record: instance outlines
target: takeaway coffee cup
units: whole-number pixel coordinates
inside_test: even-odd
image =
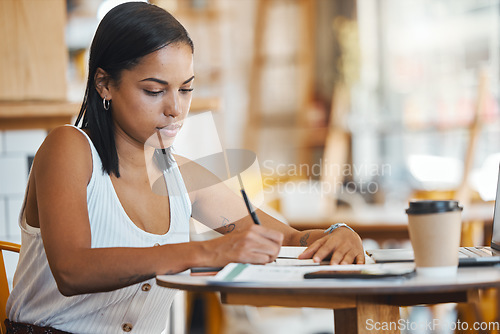
[[[458,250],[460,245],[461,229],[461,213],[463,208],[459,206],[458,201],[448,200],[424,200],[422,201],[410,201],[409,207],[406,211],[408,216],[409,230],[409,234],[414,253],[417,274],[428,276],[452,276],[456,274],[458,265]]]

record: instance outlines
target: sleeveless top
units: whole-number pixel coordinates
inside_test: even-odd
[[[126,332],[151,334],[160,333],[165,329],[168,315],[176,290],[157,286],[154,278],[134,285],[109,292],[95,293],[66,297],[60,293],[48,264],[39,227],[35,228],[27,224],[23,210],[19,222],[22,232],[22,245],[18,264],[14,278],[14,286],[7,303],[7,315],[11,321],[27,323],[42,326],[48,326],[73,333],[122,333]],[[75,127],[86,136],[91,148],[93,165],[92,175],[87,188],[87,201],[91,232],[91,247],[151,247],[157,245],[189,242],[189,221],[191,214],[191,203],[177,164],[173,161],[170,168],[163,172],[169,195],[171,224],[168,232],[162,235],[152,234],[140,229],[130,220],[120,202],[108,174],[103,172],[101,160],[92,142],[85,132]],[[176,254],[166,255],[166,262],[169,256],[176,256]]]

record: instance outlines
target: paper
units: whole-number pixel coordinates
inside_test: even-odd
[[[393,262],[414,261],[414,254],[412,249],[378,249],[374,250],[366,250],[367,254],[377,263],[389,262]]]
[[[288,246],[282,246],[278,255],[278,258],[273,262],[267,265],[282,266],[306,266],[314,265],[316,266],[320,264],[315,262],[311,259],[298,259],[298,256],[308,247]]]
[[[282,246],[278,255],[278,258],[272,263],[270,265],[290,266],[321,265],[329,265],[329,260],[327,259],[318,264],[311,259],[298,259],[298,256],[308,247],[288,246]],[[370,257],[370,254],[365,254],[365,264],[372,264],[376,262]]]
[[[297,259],[298,257],[307,247],[289,246],[282,246],[278,255],[278,258],[282,258]]]
[[[278,258],[273,262],[268,264],[268,265],[289,266],[309,266],[313,265],[316,266],[320,265],[320,263],[316,263],[311,259],[304,259],[284,258]]]
[[[229,263],[226,267],[209,281],[222,283],[224,282],[228,283],[235,282],[272,282],[295,281],[303,280],[303,275],[308,272],[317,270],[317,268],[304,266],[300,267],[282,266],[256,265],[236,263]]]
[[[304,274],[311,272],[319,271],[317,266],[284,266],[262,265],[241,264],[237,263],[230,263],[215,276],[208,281],[214,283],[224,283],[277,282],[299,282],[304,280]],[[398,264],[380,264],[358,265],[334,265],[322,266],[320,270],[351,270],[355,269],[360,270],[394,270],[413,269],[415,265],[406,263],[400,263]]]

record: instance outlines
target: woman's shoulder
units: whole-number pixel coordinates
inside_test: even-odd
[[[74,127],[70,126],[61,126],[54,129],[48,134],[35,156],[33,168],[39,167],[44,168],[52,166],[57,166],[61,168],[67,167],[73,169],[74,172],[82,172],[86,174],[92,171],[92,160],[91,149],[87,138],[81,131]]]
[[[56,127],[49,132],[46,138],[46,142],[48,138],[49,140],[53,138],[64,139],[70,139],[78,140],[78,138],[86,140],[85,135],[81,132],[85,132],[85,130],[80,129],[75,126],[71,125],[63,125]]]
[[[83,132],[75,127],[71,126],[60,126],[55,128],[51,131],[49,133],[40,147],[39,152],[50,151],[54,151],[55,152],[68,150],[72,152],[71,156],[82,151],[87,151],[84,153],[89,153],[90,149],[89,143],[87,138]]]

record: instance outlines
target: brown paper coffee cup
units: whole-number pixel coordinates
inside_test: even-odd
[[[461,217],[462,207],[459,206],[457,201],[411,201],[409,207],[406,211],[408,215],[409,231],[410,238],[414,253],[416,267],[417,273],[424,275],[439,276],[448,276],[456,274],[458,265],[458,250],[460,245],[461,231]]]

